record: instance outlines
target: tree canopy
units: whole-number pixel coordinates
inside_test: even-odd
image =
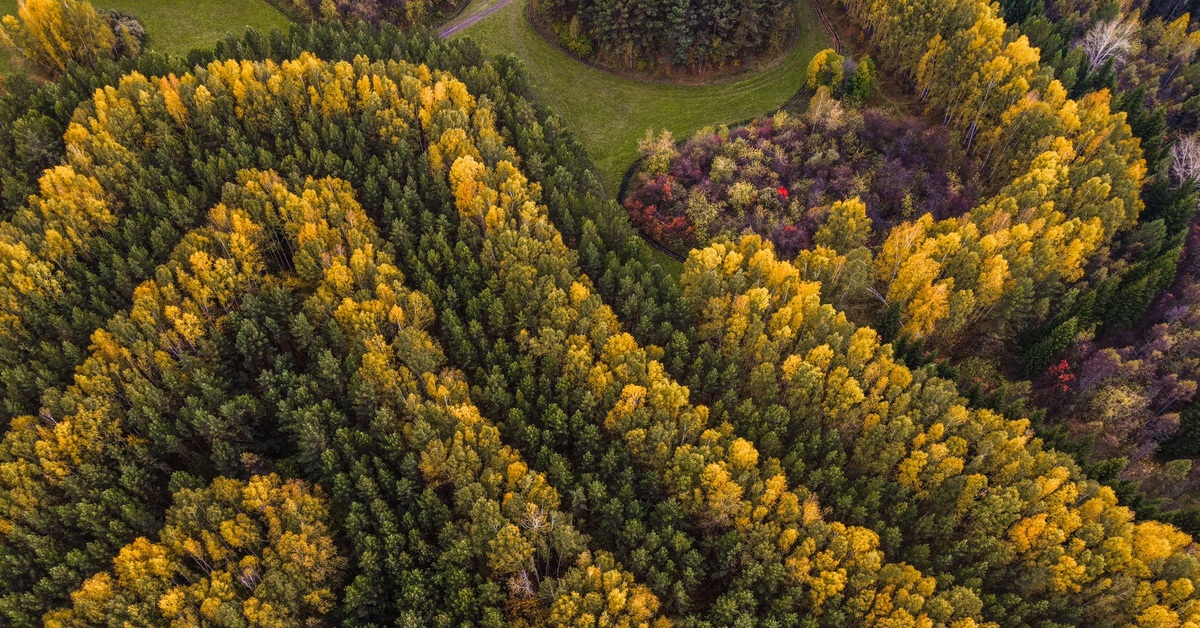
[[[669,135],[647,135],[643,171],[624,206],[606,198],[581,148],[553,114],[534,103],[521,65],[512,58],[484,59],[474,45],[347,18],[335,2],[328,22],[265,35],[252,31],[184,59],[151,54],[65,64],[57,84],[16,80],[1,98],[0,367],[6,427],[0,446],[0,616],[4,625],[695,626],[1182,626],[1200,623],[1200,566],[1192,536],[1167,522],[1138,516],[1100,470],[1039,438],[1039,418],[1019,403],[989,404],[953,378],[965,355],[1019,340],[1030,345],[1014,362],[1056,355],[1077,339],[1082,301],[1111,275],[1122,287],[1144,277],[1125,253],[1140,245],[1158,260],[1168,221],[1151,192],[1141,126],[1104,90],[1074,94],[1050,73],[1025,36],[1012,36],[992,5],[941,0],[919,7],[846,1],[847,13],[869,31],[884,69],[910,78],[944,127],[856,110],[875,81],[875,63],[823,52],[809,68],[814,97],[809,113],[778,114],[735,129],[707,129],[679,147]],[[1087,368],[1057,370],[1058,384],[1081,393],[1072,407],[1144,407],[1139,425],[1156,423],[1195,388],[1190,290],[1182,309],[1147,333],[1154,346],[1083,347]],[[657,265],[626,211],[692,249],[678,279]],[[946,351],[952,361],[929,359],[906,342]],[[1178,231],[1192,218],[1169,216]]]

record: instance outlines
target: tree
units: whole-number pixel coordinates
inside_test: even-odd
[[[865,104],[873,92],[878,80],[874,62],[869,56],[859,61],[855,68],[854,73],[851,77],[846,96],[853,102],[859,104]]]
[[[827,218],[814,237],[814,242],[844,254],[858,248],[866,246],[871,233],[871,223],[866,213],[866,206],[858,197],[850,200],[835,202],[831,207]]]
[[[65,72],[71,63],[77,63],[88,67],[95,66],[102,56],[113,52],[117,42],[109,22],[86,0],[20,0],[17,17],[4,16],[0,36],[5,44],[13,49],[27,62],[46,75],[55,77]]]
[[[811,90],[815,90],[821,86],[829,87],[835,94],[840,94],[843,86],[845,58],[832,49],[825,49],[817,53],[809,62],[806,73],[806,86]]]
[[[48,613],[45,625],[55,628],[88,625],[122,626],[131,623],[165,625],[205,623],[260,626],[321,625],[321,618],[332,609],[344,572],[345,560],[338,555],[330,532],[328,506],[322,493],[297,480],[285,481],[275,475],[252,477],[247,483],[220,477],[205,489],[183,489],[176,494],[157,543],[141,537],[122,549],[113,562],[113,570],[92,576],[72,596],[72,607]]]
[[[795,462],[789,469],[789,480],[808,483],[818,495],[830,499],[852,493],[862,497],[831,501],[836,516],[869,522],[895,555],[903,556],[927,573],[976,578],[975,595],[991,600],[983,615],[1022,616],[1022,622],[1049,621],[1123,625],[1163,605],[1173,617],[1189,617],[1197,612],[1190,598],[1178,597],[1189,586],[1134,601],[1125,598],[1125,586],[1165,587],[1177,577],[1200,578],[1196,563],[1180,553],[1186,545],[1179,533],[1156,522],[1132,523],[1132,511],[1117,504],[1115,492],[1085,477],[1067,455],[1047,449],[1029,435],[1028,420],[1011,420],[989,410],[968,408],[952,383],[900,365],[875,331],[852,324],[839,312],[814,297],[814,287],[803,283],[795,269],[751,235],[734,247],[719,243],[691,254],[682,281],[700,342],[738,367],[729,378],[696,389],[735,411],[728,414],[736,433],[776,444],[771,453]],[[752,369],[776,380],[778,395],[765,394],[762,379],[739,375]],[[1138,544],[1156,529],[1164,535],[1162,545],[1149,549]],[[1159,562],[1164,552],[1184,569],[1179,573]],[[892,402],[910,394],[912,403],[897,409]],[[813,433],[836,434],[823,444]]]
[[[1180,138],[1171,147],[1171,171],[1177,180],[1184,183],[1200,183],[1200,136],[1193,135]]]
[[[521,323],[508,336],[557,388],[566,392],[560,400],[570,408],[604,416],[604,436],[650,480],[663,487],[661,498],[676,504],[704,539],[733,533],[739,541],[736,565],[769,564],[768,570],[736,569],[710,613],[720,622],[740,589],[765,592],[755,596],[759,616],[783,616],[807,611],[859,619],[869,614],[860,600],[875,599],[882,621],[924,618],[940,609],[971,624],[974,612],[968,603],[961,608],[946,608],[933,580],[902,564],[897,568],[908,576],[899,583],[876,578],[882,559],[876,534],[861,528],[823,521],[819,506],[803,487],[793,489],[773,461],[764,459],[750,441],[733,436],[731,426],[710,424],[708,407],[690,404],[688,389],[666,375],[664,366],[622,329],[615,313],[594,294],[541,206],[535,202],[526,177],[507,160],[488,168],[465,151],[453,164],[439,164],[434,174],[446,178],[462,221],[481,238],[487,266],[496,272],[498,296],[509,316]],[[734,321],[753,317],[755,304],[770,299],[763,289],[732,304]],[[733,329],[727,344],[735,344],[740,327]],[[721,262],[714,261],[710,272],[720,272]],[[750,619],[747,610],[734,614]],[[814,295],[816,285],[804,291]]]
[[[559,586],[568,593],[559,595],[550,610],[550,621],[556,625],[584,628],[590,626],[612,626],[616,628],[666,628],[670,621],[662,617],[655,618],[658,602],[643,589],[635,586],[630,576],[617,570],[611,555],[600,553],[594,557],[587,552],[579,556],[577,564],[570,574],[560,580]]]
[[[387,303],[377,327],[405,360],[384,377],[366,378],[382,357],[375,351],[361,381],[393,391],[405,370],[441,375],[441,360],[418,330],[435,319],[432,303],[398,287],[395,271],[361,263],[390,246],[360,230],[340,233],[347,219],[361,227],[376,219],[397,227],[395,251],[434,253],[462,270],[444,283],[469,296],[478,265],[444,220],[421,223],[414,208],[454,209],[428,172],[415,114],[424,88],[451,96],[429,112],[431,124],[470,130],[480,158],[517,160],[492,124],[500,124],[529,157],[540,154],[561,178],[549,201],[589,220],[597,200],[589,179],[570,180],[587,172],[560,125],[508,90],[521,79],[502,64],[464,73],[491,106],[464,111],[466,89],[448,80],[442,68],[477,68],[475,49],[395,32],[316,27],[283,38],[239,37],[212,57],[289,59],[310,46],[344,63],[322,63],[309,56],[283,63],[215,63],[185,75],[191,65],[151,64],[180,72],[148,79],[117,65],[70,88],[97,98],[84,104],[89,122],[72,128],[70,149],[88,175],[51,175],[52,189],[17,220],[2,225],[5,266],[38,269],[37,255],[57,276],[29,282],[29,273],[5,274],[5,312],[23,320],[35,338],[69,337],[85,348],[96,329],[96,354],[63,352],[39,377],[21,381],[39,389],[19,405],[46,400],[46,411],[15,421],[0,454],[5,473],[0,541],[0,605],[6,625],[30,625],[138,535],[155,538],[169,479],[177,486],[201,483],[219,467],[233,473],[268,471],[280,450],[303,449],[286,468],[329,482],[354,560],[354,581],[341,610],[361,623],[450,621],[494,626],[502,617],[509,580],[488,570],[485,549],[492,519],[451,510],[450,482],[428,488],[416,462],[418,438],[405,443],[391,418],[357,413],[346,390],[358,371],[349,351],[334,351],[365,322],[368,308]],[[498,493],[496,508],[536,547],[537,566],[526,571],[535,588],[566,574],[581,541],[562,512],[507,510],[546,499],[546,482],[490,447],[499,432],[465,423],[462,432],[448,431],[440,394],[419,411],[438,418],[437,440],[488,438],[486,450],[459,449],[456,464],[486,453],[496,464],[472,482],[468,467],[455,467],[464,492],[458,503],[472,507],[479,486]],[[242,166],[279,165],[292,183],[330,170],[348,176],[346,184],[315,183],[293,193],[271,177],[242,178]],[[5,336],[4,364],[18,367],[57,342],[31,343]],[[442,65],[433,70],[408,63],[357,61],[382,46],[416,60],[433,54]],[[240,268],[228,252],[264,244],[262,264]],[[242,429],[266,426],[250,458],[239,457]],[[229,193],[219,230],[210,231],[203,211]],[[73,90],[45,110],[69,118],[78,101]],[[614,281],[635,292],[651,282],[622,268]],[[70,391],[71,372],[90,357],[87,384]],[[313,311],[297,311],[314,285],[334,299],[313,299]],[[271,208],[313,215],[285,226]],[[370,203],[370,215],[352,211],[352,189]],[[451,371],[435,388],[466,392]],[[37,481],[48,469],[67,478],[60,486]],[[196,157],[176,160],[154,152],[178,148]],[[246,93],[256,102],[236,116],[234,103]],[[166,176],[151,175],[150,163],[172,164]],[[45,307],[65,309],[68,317],[42,316]],[[271,147],[263,144],[264,120],[271,120]],[[398,397],[387,411],[403,406],[409,420],[408,397]],[[336,311],[349,334],[331,330]],[[459,540],[475,525],[469,553]],[[623,240],[603,225],[596,231],[606,239]],[[326,268],[337,248],[350,256]],[[420,247],[398,244],[409,235],[423,240]],[[237,395],[250,385],[271,395]],[[451,135],[439,147],[457,157]],[[422,283],[430,276],[411,258]],[[58,424],[62,443],[46,436]],[[282,163],[275,153],[298,156]],[[42,568],[55,569],[52,584]]]
[[[1079,45],[1087,55],[1089,71],[1094,71],[1111,61],[1118,66],[1125,62],[1127,54],[1131,51],[1138,24],[1137,20],[1125,20],[1118,18],[1105,22],[1101,22],[1092,27],[1080,40]]]
[[[531,5],[535,19],[557,35],[560,43],[573,52],[589,56],[602,63],[629,69],[650,67],[656,64],[667,64],[679,69],[698,71],[740,63],[750,56],[771,52],[783,44],[794,19],[789,4],[780,0],[751,0],[747,2],[732,2],[728,0],[671,0],[664,2],[645,0],[600,0],[596,2],[575,0],[541,0]]]

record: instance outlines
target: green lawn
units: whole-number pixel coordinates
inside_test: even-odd
[[[797,2],[800,19],[800,39],[791,54],[776,65],[760,73],[701,86],[667,85],[618,77],[575,60],[545,41],[529,24],[525,0],[518,0],[460,34],[475,39],[488,54],[512,53],[525,60],[541,99],[561,115],[587,148],[609,193],[615,194],[625,171],[637,159],[636,145],[647,129],[672,131],[681,140],[707,125],[741,122],[779,108],[802,87],[807,63],[817,51],[832,46],[808,0]],[[479,12],[498,0],[474,0],[464,15]]]
[[[194,48],[208,46],[229,33],[240,33],[247,25],[263,31],[289,24],[288,18],[264,0],[94,0],[94,4],[100,8],[117,9],[136,15],[146,27],[152,48],[171,53],[182,53]],[[17,0],[0,0],[0,15],[16,14]],[[0,73],[9,72],[13,65],[4,52],[0,52]]]

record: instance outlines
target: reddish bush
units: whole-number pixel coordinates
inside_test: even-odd
[[[663,243],[678,248],[692,246],[696,230],[687,211],[701,194],[709,212],[718,209],[706,228],[708,237],[735,236],[749,229],[769,239],[787,257],[809,245],[809,236],[819,228],[824,212],[812,210],[855,196],[861,197],[878,229],[929,211],[938,219],[960,215],[970,208],[980,192],[974,161],[959,154],[946,129],[911,119],[895,119],[874,110],[861,114],[849,111],[844,123],[834,129],[803,116],[763,118],[741,127],[699,134],[679,148],[665,175],[636,174],[624,203],[635,221],[647,235],[663,233]]]

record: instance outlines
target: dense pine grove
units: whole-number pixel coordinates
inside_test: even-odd
[[[424,25],[462,8],[466,3],[462,0],[272,0],[280,9],[303,21],[348,21],[352,22],[385,23],[404,26],[415,26]]]
[[[766,53],[779,50],[789,39],[795,20],[789,0],[535,0],[532,9],[534,16],[556,35],[560,44],[575,55],[627,70],[647,70],[662,65],[690,71],[720,70]]]
[[[403,19],[390,3],[297,3],[311,21],[269,34],[250,31],[184,57],[117,51],[116,37],[40,76],[7,77],[0,99],[0,381],[6,430],[0,444],[0,625],[843,627],[1187,626],[1200,624],[1200,518],[1189,463],[1198,452],[1200,241],[1193,230],[1200,149],[1191,118],[1200,34],[1175,7],[1149,5],[1120,18],[1197,47],[1159,56],[1144,44],[1095,65],[1072,45],[1110,12],[964,0],[842,2],[839,16],[861,30],[886,79],[911,86],[919,117],[872,107],[876,63],[828,51],[813,59],[803,99],[743,126],[705,128],[686,141],[650,133],[623,202],[607,198],[582,147],[537,95],[519,59],[485,57],[469,39],[442,40],[410,25],[429,19],[409,2]],[[560,3],[538,0],[535,12],[603,62],[713,68],[769,50],[789,35],[789,3]],[[681,273],[671,274],[641,234],[687,254]]]

